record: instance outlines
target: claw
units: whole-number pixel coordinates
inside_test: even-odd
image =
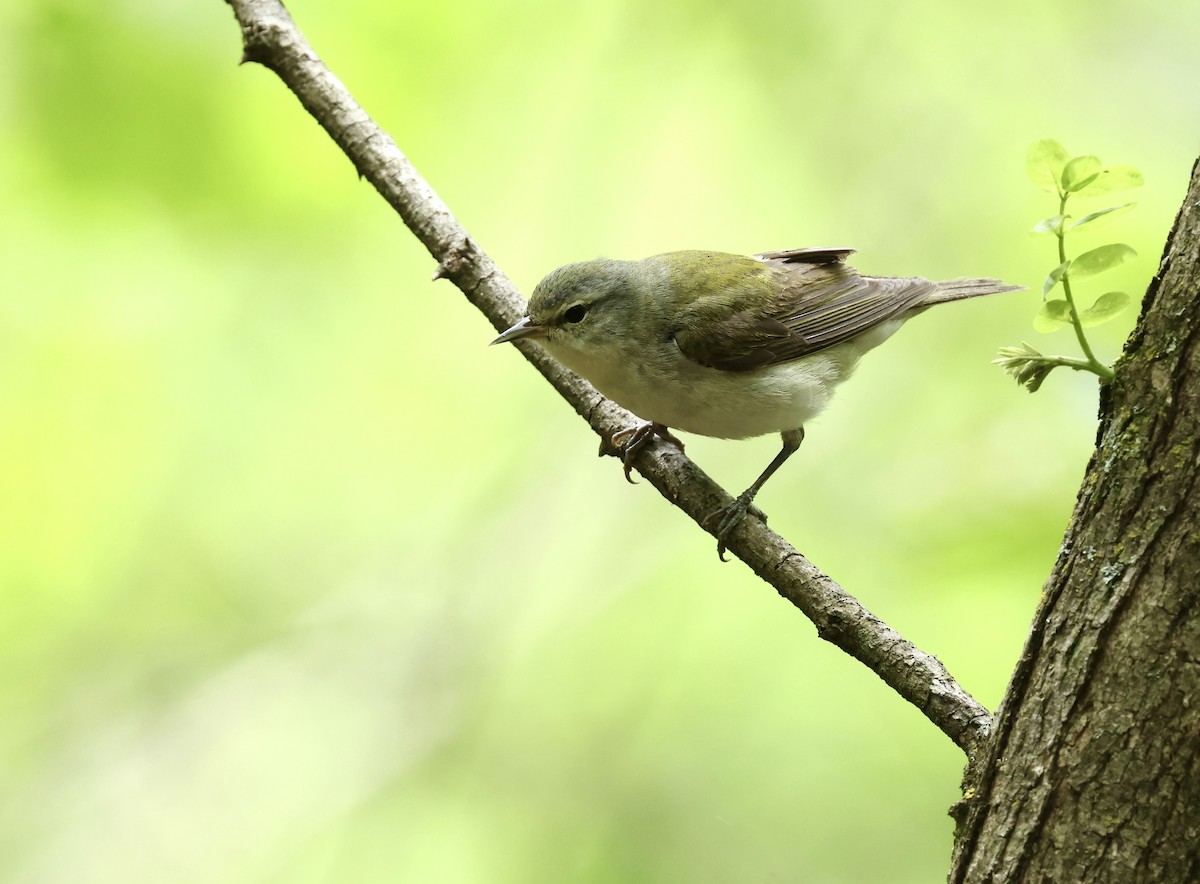
[[[714,519],[718,520],[714,533],[717,539],[718,556],[723,561],[727,561],[725,554],[727,547],[726,541],[728,536],[744,519],[747,513],[751,513],[766,523],[766,516],[753,502],[754,495],[747,492],[743,492],[729,504],[718,509],[707,518],[705,522],[710,522]]]
[[[662,424],[647,422],[623,429],[614,434],[612,438],[612,445],[622,452],[623,469],[626,480],[632,484],[636,484],[635,480],[630,477],[637,454],[656,436],[674,445],[682,452],[684,448],[683,442],[670,433],[669,428]]]
[[[780,451],[759,477],[751,485],[729,504],[717,510],[705,522],[720,518],[714,533],[718,541],[718,554],[721,561],[726,561],[724,554],[727,548],[726,539],[729,534],[741,521],[749,510],[766,523],[766,516],[753,503],[754,498],[765,483],[774,473],[799,447],[804,435],[803,428],[781,433],[783,445]]]
[[[622,451],[622,460],[625,479],[631,484],[637,484],[631,476],[634,461],[637,455],[646,444],[653,439],[655,432],[653,423],[645,423],[620,431],[613,436],[613,445]]]

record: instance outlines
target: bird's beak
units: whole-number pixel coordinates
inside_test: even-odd
[[[491,345],[510,342],[524,338],[539,338],[544,336],[545,329],[533,322],[527,315],[518,322],[491,341]]]

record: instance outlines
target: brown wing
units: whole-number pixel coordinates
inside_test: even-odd
[[[798,248],[794,249],[758,253],[754,257],[765,262],[817,264],[843,263],[849,255],[853,254],[858,250],[850,248]]]
[[[752,307],[731,312],[715,309],[713,301],[722,302],[720,294],[696,300],[689,308],[674,341],[685,356],[698,364],[729,371],[743,371],[797,359],[824,350],[858,335],[917,306],[937,288],[933,282],[918,278],[865,277],[841,262],[851,250],[825,249],[770,253],[758,257],[772,269],[763,282],[764,288]]]

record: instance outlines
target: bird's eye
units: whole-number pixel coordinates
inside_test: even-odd
[[[564,312],[562,317],[565,322],[573,324],[582,321],[587,312],[587,307],[582,304],[575,304],[569,308]]]

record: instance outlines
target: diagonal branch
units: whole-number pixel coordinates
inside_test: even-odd
[[[468,235],[447,207],[390,138],[370,118],[310,47],[278,0],[227,0],[242,28],[245,61],[260,63],[274,71],[421,241],[438,262],[434,278],[449,278],[500,331],[524,316],[524,299],[498,267]],[[954,680],[939,660],[913,646],[757,519],[747,519],[728,539],[728,549],[815,623],[819,636],[862,662],[970,754],[989,731],[992,716]],[[637,468],[661,494],[704,528],[706,517],[731,498],[677,449],[661,442],[647,447],[638,457]],[[535,345],[517,343],[522,353],[606,443],[615,432],[637,421],[633,415],[603,397],[586,382],[557,364]]]

